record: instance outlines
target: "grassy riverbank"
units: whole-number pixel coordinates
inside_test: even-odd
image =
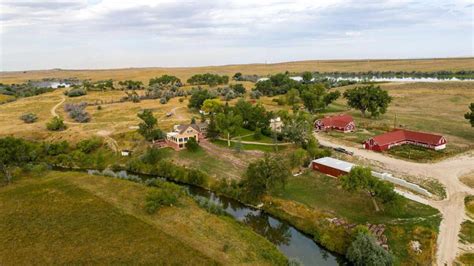
[[[128,264],[132,263],[153,264],[158,261],[168,264],[187,264],[191,261],[197,265],[230,264],[286,264],[286,259],[272,244],[243,225],[228,217],[215,216],[201,209],[190,199],[186,197],[177,206],[161,208],[155,215],[148,215],[144,209],[145,197],[150,188],[143,185],[116,179],[73,172],[48,172],[44,177],[23,177],[12,184],[0,188],[0,242],[5,243],[0,251],[0,265],[27,264]]]

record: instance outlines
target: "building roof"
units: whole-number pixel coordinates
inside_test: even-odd
[[[324,126],[337,127],[345,127],[350,123],[354,121],[352,117],[352,116],[344,114],[342,115],[340,115],[325,117],[321,119],[319,119],[323,124]]]
[[[438,145],[443,138],[443,136],[429,133],[419,132],[401,129],[395,129],[394,131],[388,132],[384,134],[379,135],[372,138],[378,145],[385,145],[398,142],[405,141],[410,141],[419,142],[431,145]]]
[[[327,166],[338,170],[346,172],[350,172],[350,171],[355,165],[351,163],[333,158],[331,157],[324,157],[312,161],[313,163],[317,163],[321,165]]]
[[[206,127],[207,127],[207,123],[205,122],[201,122],[199,123],[193,124],[179,125],[175,126],[175,130],[181,134],[185,132],[184,131],[188,130],[186,129],[190,127],[191,127],[199,132],[201,132],[201,128]]]

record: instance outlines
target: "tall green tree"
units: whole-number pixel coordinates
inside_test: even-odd
[[[207,128],[207,132],[206,134],[208,138],[212,139],[216,139],[219,135],[219,130],[216,123],[215,115],[213,114],[211,114],[209,124]]]
[[[23,140],[11,137],[7,137],[5,138],[0,138],[0,172],[4,176],[6,183],[10,183],[12,179],[11,168],[17,166],[21,166],[35,159],[37,154],[35,147]]]
[[[311,72],[307,71],[303,73],[302,76],[304,83],[310,83],[313,77]]]
[[[228,147],[229,146],[230,148],[230,136],[234,134],[238,128],[239,129],[242,125],[242,118],[241,116],[236,114],[235,115],[233,111],[229,111],[226,113],[220,113],[216,116],[216,120],[217,128],[223,133],[227,136]]]
[[[139,124],[138,133],[142,135],[146,140],[150,141],[160,139],[164,138],[164,134],[160,129],[156,128],[157,124],[157,120],[154,116],[151,110],[147,109],[146,109],[136,115],[143,121]]]
[[[397,197],[392,184],[381,180],[377,178],[372,175],[372,170],[368,167],[354,166],[348,174],[343,176],[340,178],[343,188],[349,191],[365,191],[371,198],[375,208],[377,212],[380,210],[375,199],[375,198],[379,198],[383,203],[394,201]]]
[[[282,131],[282,133],[286,139],[299,145],[303,145],[307,142],[311,135],[312,129],[312,123],[310,123],[310,119],[309,115],[303,112],[298,112],[284,119],[284,125]]]
[[[469,120],[469,121],[471,125],[471,127],[474,127],[474,103],[471,103],[469,107],[470,111],[471,112],[468,112],[464,115],[465,119]]]
[[[191,108],[199,110],[202,106],[205,100],[215,98],[215,95],[211,94],[208,90],[199,88],[199,89],[193,91],[190,99],[188,105],[189,108]]]
[[[287,178],[291,173],[288,165],[285,160],[279,157],[268,155],[270,154],[265,154],[264,158],[250,164],[247,169],[245,175],[243,182],[245,188],[246,194],[249,199],[255,200],[264,194],[273,190],[279,187],[284,187]]]
[[[304,104],[304,105],[309,112],[314,113],[315,111],[322,110],[326,107],[325,103],[324,98],[326,95],[326,88],[321,84],[316,84],[312,85],[307,85],[305,89],[302,91],[301,96],[300,96]]]
[[[392,99],[393,98],[389,96],[387,91],[381,89],[380,86],[375,86],[373,84],[366,86],[358,87],[351,89],[346,90],[343,95],[347,100],[347,104],[352,108],[356,109],[360,111],[365,118],[366,112],[370,112],[371,117],[377,117],[381,114],[385,113]]]

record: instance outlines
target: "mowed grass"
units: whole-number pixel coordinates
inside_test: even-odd
[[[285,264],[285,258],[266,240],[243,225],[228,217],[219,217],[208,213],[201,209],[189,198],[182,198],[177,206],[161,208],[155,215],[147,215],[144,210],[145,197],[150,188],[132,182],[97,176],[90,176],[80,173],[50,172],[44,177],[24,178],[12,185],[0,188],[0,239],[2,246],[0,253],[0,265],[35,264],[147,264],[202,265],[225,264]]]
[[[203,73],[214,73],[232,76],[237,72],[247,74],[268,75],[287,71],[294,72],[312,71],[327,72],[339,71],[343,72],[390,71],[424,71],[429,72],[443,70],[455,71],[462,70],[474,70],[474,58],[422,59],[384,60],[315,60],[275,63],[273,64],[254,64],[215,66],[195,67],[163,68],[158,67],[152,68],[136,68],[114,69],[92,70],[50,70],[7,72],[0,72],[0,82],[5,84],[24,82],[28,80],[36,80],[46,78],[68,78],[75,77],[79,79],[90,79],[94,81],[107,79],[122,80],[131,79],[143,81],[147,84],[150,78],[166,74],[177,75],[181,80],[185,81],[194,74]]]
[[[361,192],[349,192],[343,189],[337,179],[314,171],[310,171],[299,176],[293,176],[289,177],[285,188],[276,192],[274,196],[303,203],[313,208],[333,213],[339,217],[343,217],[353,222],[362,223],[368,222],[375,223],[384,223],[401,218],[406,219],[420,217],[428,217],[439,213],[433,208],[402,198],[399,206],[393,207],[387,204],[383,205],[384,210],[380,212],[376,212],[373,204],[367,193]]]

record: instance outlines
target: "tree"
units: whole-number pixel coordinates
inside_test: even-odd
[[[226,113],[219,113],[216,117],[217,128],[223,133],[227,135],[227,140],[229,148],[230,146],[230,136],[235,133],[236,130],[242,126],[242,118],[240,115],[236,115],[233,111],[230,111]]]
[[[300,94],[298,90],[296,89],[292,89],[288,91],[286,95],[286,100],[288,104],[288,105],[292,106],[298,103],[299,103],[300,99]]]
[[[195,138],[191,137],[191,139],[190,137],[185,145],[186,149],[191,152],[196,152],[199,148],[199,144],[196,140]]]
[[[223,107],[221,100],[217,99],[206,99],[203,103],[201,109],[204,111],[208,113],[214,113],[214,114],[222,111]]]
[[[471,127],[474,127],[474,103],[471,103],[469,107],[470,111],[471,112],[468,112],[464,115],[465,119],[469,120],[469,121],[471,125]]]
[[[362,233],[362,232],[357,235],[355,240],[351,244],[347,251],[346,258],[356,265],[379,266],[388,266],[393,265],[393,259],[390,253],[377,244],[376,240],[373,236],[368,233]]]
[[[157,120],[153,115],[152,111],[148,109],[146,109],[142,112],[137,114],[137,115],[143,122],[139,123],[138,133],[142,135],[146,140],[150,141],[164,138],[164,133],[159,129],[155,128],[157,124]]]
[[[287,178],[291,173],[285,161],[278,157],[272,156],[265,154],[264,158],[252,163],[250,163],[246,171],[243,183],[245,188],[246,194],[252,200],[258,199],[262,195],[279,187],[284,187]]]
[[[253,131],[257,129],[255,128],[260,128],[264,130],[269,127],[269,121],[271,117],[271,113],[267,112],[261,104],[253,105],[249,102],[243,99],[239,99],[234,108],[234,111],[242,117],[243,121],[243,127]]]
[[[242,79],[242,73],[240,72],[238,72],[234,74],[233,79],[237,81],[241,81]]]
[[[67,128],[63,121],[60,117],[56,116],[52,118],[48,124],[47,122],[47,129],[51,131],[61,131],[66,129]]]
[[[365,118],[367,111],[371,113],[371,117],[377,117],[381,114],[385,113],[392,98],[388,94],[388,92],[381,89],[380,86],[375,86],[373,84],[366,86],[358,87],[351,89],[346,90],[343,95],[347,100],[347,104],[351,107],[360,111]]]
[[[334,91],[327,94],[323,97],[323,101],[326,107],[333,102],[338,99],[341,95],[340,91]]]
[[[324,98],[326,94],[326,88],[321,84],[316,84],[312,85],[309,85],[306,89],[305,88],[301,94],[301,98],[304,104],[304,105],[309,112],[314,113],[315,111],[324,109],[326,107],[325,103]]]
[[[130,80],[127,80],[123,81],[119,81],[118,83],[124,91],[125,90],[134,90],[143,89],[143,82],[139,81]]]
[[[164,75],[160,77],[156,77],[149,80],[149,85],[150,87],[156,84],[157,85],[168,85],[180,87],[181,85],[181,80],[175,76],[169,75]]]
[[[307,71],[303,73],[302,76],[304,83],[310,83],[313,77],[311,72]]]
[[[394,189],[393,185],[387,182],[381,180],[373,176],[370,168],[368,167],[354,166],[348,174],[341,177],[342,186],[345,190],[352,191],[356,191],[363,190],[368,193],[371,198],[377,212],[379,208],[375,200],[375,196],[385,202],[389,202],[395,200],[397,196],[393,189]]]
[[[211,114],[209,124],[207,130],[207,134],[206,132],[207,137],[211,139],[215,139],[219,136],[219,132],[215,119],[215,115],[213,114]]]
[[[191,108],[193,108],[199,110],[202,106],[205,100],[215,98],[215,96],[208,91],[209,90],[199,88],[199,89],[193,91],[193,92],[189,101],[188,107]]]
[[[312,123],[310,123],[308,115],[302,112],[297,113],[292,115],[285,119],[284,120],[284,125],[282,131],[283,136],[287,139],[297,144],[303,145],[307,142],[311,135],[312,127]]]
[[[229,85],[231,86],[229,87],[237,93],[242,95],[246,93],[246,89],[245,88],[242,84],[238,83],[238,84]]]
[[[292,168],[295,168],[303,166],[308,160],[308,152],[305,150],[301,148],[299,148],[290,154],[290,163]]]
[[[6,183],[10,183],[12,178],[11,167],[24,165],[28,162],[33,161],[37,152],[35,152],[35,147],[23,140],[11,137],[4,138],[0,138],[0,172],[4,175]]]

